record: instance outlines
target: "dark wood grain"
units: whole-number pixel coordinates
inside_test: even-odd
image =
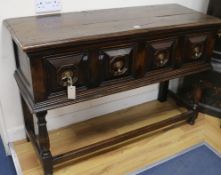
[[[38,133],[39,131],[37,138],[38,138],[37,141],[39,149],[39,153],[41,158],[42,165],[45,173],[45,175],[52,175],[53,173],[52,156],[50,150],[50,143],[47,129],[46,120],[47,111],[43,111],[43,112],[36,113],[37,118],[38,122],[37,121],[38,129]]]
[[[192,105],[193,105],[194,101],[194,96],[190,93],[195,89],[199,89],[199,92],[202,91],[202,97],[200,101],[198,101],[198,110],[203,113],[219,118],[221,118],[221,76],[220,72],[221,58],[221,36],[216,38],[215,46],[214,47],[214,43],[208,43],[208,45],[207,49],[210,50],[214,49],[213,53],[212,51],[212,58],[211,62],[213,66],[214,69],[210,71],[200,73],[200,74],[193,75],[186,77],[185,78],[181,86],[179,97],[183,100],[185,104]],[[210,0],[209,4],[208,13],[210,15],[212,15],[221,18],[221,1],[217,0]],[[211,55],[210,55],[205,57],[207,58],[211,57]],[[208,37],[208,42],[210,42],[210,40]],[[208,52],[211,53],[210,51]]]
[[[6,20],[4,22],[7,27],[10,31],[14,39],[23,50],[29,51],[47,47],[58,46],[62,46],[65,44],[79,43],[85,41],[101,39],[112,39],[115,37],[126,36],[130,35],[163,31],[171,31],[194,27],[201,27],[207,25],[216,26],[221,24],[220,20],[183,7],[175,4],[169,5],[147,6],[111,9],[105,10],[87,11],[81,12],[60,14],[31,17],[18,18]],[[140,26],[140,29],[134,28],[134,26]]]
[[[26,128],[30,128],[28,129],[35,135],[34,121],[33,116],[28,107],[21,94],[21,102],[23,113],[24,119],[24,123]],[[29,141],[29,137],[27,135],[26,137],[27,141]]]
[[[159,86],[159,90],[158,99],[160,102],[165,102],[167,99],[168,93],[169,81],[163,81],[165,82],[161,82]]]
[[[33,145],[41,161],[45,175],[53,174],[53,165],[74,158],[95,152],[168,125],[185,120],[193,125],[200,108],[201,91],[197,88],[192,94],[194,98],[194,105],[192,106],[184,102],[175,94],[169,93],[178,103],[188,108],[187,112],[171,118],[130,132],[86,147],[53,157],[50,151],[50,141],[48,135],[46,117],[47,111],[53,109],[85,101],[90,100],[160,82],[159,100],[164,102],[167,98],[169,80],[183,77],[211,69],[210,60],[217,35],[221,28],[221,20],[206,15],[175,4],[165,5],[123,8],[48,15],[8,19],[3,22],[11,34],[14,48],[16,64],[16,70],[14,75],[21,93],[26,133]],[[76,99],[70,100],[67,95],[67,85],[76,86]],[[32,114],[37,118],[38,133],[35,133]]]
[[[171,68],[167,68],[153,71],[149,73],[148,72],[144,78],[134,79],[130,77],[123,79],[114,80],[114,82],[107,82],[101,86],[96,88],[89,89],[85,91],[85,89],[79,89],[77,92],[77,98],[74,100],[68,100],[65,91],[61,92],[61,93],[42,102],[35,103],[32,99],[31,95],[27,91],[25,86],[23,83],[19,72],[15,72],[15,78],[22,94],[25,98],[27,104],[28,104],[29,108],[32,113],[40,112],[45,110],[49,110],[77,103],[102,97],[116,93],[137,88],[148,85],[156,83],[160,81],[165,81],[201,72],[206,71],[211,69],[211,65],[200,62],[188,64],[179,69],[173,70],[173,72]]]

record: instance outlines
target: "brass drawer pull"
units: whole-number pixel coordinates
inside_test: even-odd
[[[111,70],[114,76],[118,76],[123,75],[127,72],[128,69],[125,64],[125,60],[123,58],[119,57],[118,56],[115,60],[114,58],[111,64]]]
[[[203,54],[200,47],[199,46],[195,46],[197,47],[194,47],[193,51],[193,55],[192,58],[195,59],[195,60],[200,58]]]
[[[158,51],[158,55],[157,53],[156,56],[155,63],[157,67],[162,67],[166,65],[168,63],[169,59],[168,57],[170,56],[168,56],[169,54],[170,53],[163,51],[159,52]]]
[[[60,81],[59,84],[64,87],[71,86],[75,84],[78,80],[78,77],[76,76],[74,76],[74,72],[70,70],[66,70],[68,71],[64,71],[61,75]]]

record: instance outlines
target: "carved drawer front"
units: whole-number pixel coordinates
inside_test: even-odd
[[[171,66],[174,61],[176,54],[176,50],[177,40],[175,39],[166,39],[164,40],[159,40],[155,41],[147,42],[147,68],[148,70],[160,68]]]
[[[85,71],[87,70],[86,68],[87,64],[88,56],[87,54],[72,54],[74,55],[59,56],[48,58],[47,57],[45,67],[47,74],[47,85],[49,93],[58,91],[63,90],[69,85],[74,85],[78,87],[85,86],[86,84],[87,76]]]
[[[113,79],[129,75],[131,71],[131,65],[133,54],[133,48],[131,47],[127,47],[125,48],[116,48],[112,49],[104,50],[100,52],[100,59],[103,59],[104,67],[103,66],[104,75],[104,79],[107,80]]]
[[[185,40],[184,53],[184,59],[183,57],[184,62],[188,62],[202,60],[206,59],[207,53],[206,49],[207,49],[208,38],[208,34],[197,34],[193,35],[190,35],[186,36]]]

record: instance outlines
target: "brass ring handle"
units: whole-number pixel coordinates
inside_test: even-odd
[[[125,64],[123,60],[119,60],[113,63],[112,64],[112,71],[114,75],[115,76],[119,76],[124,74],[127,70],[127,67],[126,69]]]
[[[160,60],[160,65],[164,65],[165,63],[164,59],[165,61],[165,54],[161,53],[158,55],[158,57]]]
[[[74,72],[69,70],[62,72],[60,80],[60,85],[64,87],[68,86],[72,86],[73,85],[78,81],[78,77],[76,76],[74,76]]]
[[[169,61],[167,53],[163,52],[161,52],[157,54],[156,57],[156,64],[158,67],[162,67],[166,65],[168,62]]]
[[[199,59],[202,55],[203,54],[201,50],[200,51],[200,46],[199,48],[198,46],[193,49],[193,54],[192,58],[195,59]]]

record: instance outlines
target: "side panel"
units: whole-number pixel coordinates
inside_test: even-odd
[[[17,70],[17,71],[19,74],[20,78],[27,89],[29,93],[32,97],[33,100],[33,93],[32,78],[32,74],[31,69],[30,60],[27,54],[20,49],[15,43],[16,42],[13,42],[15,57],[16,64]]]

